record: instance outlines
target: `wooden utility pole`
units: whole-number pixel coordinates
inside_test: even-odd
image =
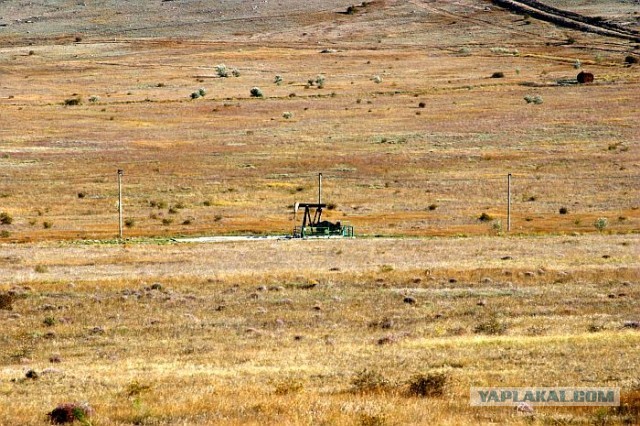
[[[122,239],[123,237],[123,214],[122,191],[122,182],[123,170],[119,168],[117,172],[118,178],[118,199],[119,221],[119,238]]]
[[[507,232],[510,232],[511,228],[511,178],[512,176],[510,172],[507,177],[508,184],[507,199]]]
[[[319,173],[318,180],[318,204],[321,204],[322,202],[322,195],[321,197],[322,189],[322,173]]]

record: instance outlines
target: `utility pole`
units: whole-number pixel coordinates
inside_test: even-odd
[[[123,214],[122,191],[122,177],[124,173],[122,169],[118,169],[117,173],[118,177],[118,198],[119,220],[119,238],[122,239],[123,237]]]
[[[318,204],[321,204],[322,196],[321,197],[322,189],[322,173],[319,173],[318,180]]]
[[[507,232],[511,232],[511,179],[512,175],[510,172],[507,177],[508,184],[507,197]]]

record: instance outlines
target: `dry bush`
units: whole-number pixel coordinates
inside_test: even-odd
[[[392,383],[380,373],[376,371],[364,369],[355,374],[351,381],[351,393],[382,393],[392,391]]]
[[[449,379],[448,375],[443,372],[431,372],[433,373],[419,374],[411,378],[408,383],[408,393],[410,396],[429,397],[436,397],[444,395],[447,383]]]
[[[12,310],[13,308],[13,303],[15,299],[15,295],[8,293],[0,293],[0,310]]]
[[[90,424],[89,418],[90,418],[94,410],[85,402],[83,403],[63,403],[58,405],[58,406],[46,415],[49,417],[52,424],[62,424],[73,423],[77,421],[81,424],[85,425]]]

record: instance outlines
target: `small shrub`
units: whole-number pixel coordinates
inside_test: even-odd
[[[220,64],[215,66],[216,72],[216,74],[219,76],[217,77],[225,78],[229,77],[229,73],[227,68],[225,64]]]
[[[43,227],[44,229],[48,229],[52,228],[53,224],[51,221],[44,221],[43,223]]]
[[[260,88],[256,87],[253,87],[250,91],[251,98],[252,97],[259,97],[259,98],[263,97],[263,93]]]
[[[34,271],[37,273],[46,273],[48,270],[48,268],[44,265],[39,264],[35,266]]]
[[[587,328],[588,332],[593,333],[600,332],[606,329],[605,328],[603,325],[599,324],[591,323]]]
[[[443,395],[445,390],[448,379],[447,373],[428,373],[427,375],[419,374],[410,379],[408,383],[409,387],[408,392],[410,396],[427,397],[438,397]]]
[[[7,293],[0,293],[0,310],[12,310],[13,308],[13,304],[15,296],[13,294]]]
[[[565,207],[561,207],[559,210],[559,214],[564,215],[568,214],[568,209]]]
[[[84,192],[78,192],[77,195],[78,198],[81,199],[85,198],[86,197],[86,193]]]
[[[91,424],[89,419],[93,412],[93,410],[88,403],[64,403],[59,405],[53,410],[46,415],[49,416],[51,424],[60,424],[73,423],[77,421],[85,425]]]
[[[168,213],[171,214],[177,214],[178,212],[178,208],[176,206],[172,206],[168,209]]]
[[[527,103],[528,104],[532,103],[535,104],[541,104],[543,103],[543,99],[541,96],[537,95],[526,95],[524,98],[524,99]]]
[[[380,266],[380,272],[387,273],[387,272],[391,272],[395,269],[393,265],[385,264]]]
[[[629,55],[625,57],[625,63],[629,65],[636,64],[640,63],[640,59],[637,57],[630,55]]]
[[[48,316],[44,318],[43,323],[46,326],[50,327],[55,325],[56,323],[57,322],[55,318],[50,316]]]
[[[506,324],[499,321],[496,316],[492,316],[485,321],[478,324],[474,329],[475,332],[478,333],[490,335],[499,335],[504,333],[507,328]]]
[[[165,201],[161,200],[150,200],[149,203],[150,207],[155,207],[159,209],[163,209],[167,207],[167,203]]]
[[[124,222],[124,223],[127,228],[131,228],[135,226],[135,220],[132,218],[127,218]]]
[[[191,225],[194,219],[192,218],[189,218],[185,219],[182,223],[182,225]]]
[[[65,100],[64,103],[65,106],[76,106],[81,104],[82,102],[81,98],[80,97],[76,97],[74,98],[70,98]]]
[[[138,397],[152,388],[150,385],[142,384],[136,380],[134,380],[129,383],[124,391],[124,392],[128,398]]]
[[[353,393],[369,393],[384,392],[390,389],[391,385],[390,381],[378,372],[365,369],[358,372],[351,381],[352,389],[351,389]]]
[[[424,102],[420,102],[418,105],[419,108],[424,108],[426,107],[426,103]]]
[[[328,203],[327,205],[327,209],[330,210],[335,210],[337,208],[337,204],[333,203]]]
[[[512,49],[501,47],[494,47],[489,50],[493,53],[507,55],[519,56],[519,51],[516,49]]]
[[[576,69],[580,69],[582,66],[581,61],[578,59],[576,59],[573,65],[574,68]]]
[[[275,395],[286,395],[298,393],[302,391],[304,387],[303,383],[301,381],[293,379],[283,380],[275,384]]]
[[[434,203],[435,204],[430,204],[428,207],[429,210],[432,211],[436,210],[438,207],[438,205]]]
[[[5,212],[0,212],[0,224],[3,225],[9,225],[13,222],[13,218],[9,213]]]
[[[598,218],[594,223],[595,228],[599,231],[602,232],[608,225],[608,219],[604,217],[600,217],[602,218]]]
[[[281,84],[283,81],[282,77],[280,75],[276,75],[274,79],[274,83],[278,85],[282,85]]]
[[[315,83],[319,89],[323,88],[325,83],[325,77],[322,75],[318,75],[315,79]]]
[[[350,5],[352,6],[348,6],[345,13],[349,15],[352,15],[356,13],[357,11],[357,7],[354,5]]]
[[[0,238],[9,238],[11,234],[10,232],[6,230],[2,230],[1,232],[0,230]]]
[[[166,226],[167,226],[173,223],[173,219],[171,218],[163,218],[162,220],[162,224]]]
[[[198,94],[202,97],[204,97],[206,94],[206,90],[205,88],[201,88],[198,90]]]
[[[491,78],[503,78],[505,77],[504,72],[494,72],[491,76]]]
[[[293,113],[287,111],[283,113],[283,118],[287,119],[291,119],[293,117]]]
[[[489,213],[483,212],[478,218],[479,221],[484,222],[488,222],[493,220],[493,217],[488,214]]]
[[[503,223],[499,220],[494,220],[491,225],[493,230],[498,233],[501,233],[503,229],[502,224]]]
[[[239,70],[234,68],[232,71],[232,76],[235,77],[240,77],[241,74]]]
[[[380,75],[376,75],[372,77],[372,81],[373,81],[378,84],[382,82],[382,77],[378,76]]]
[[[177,209],[182,209],[186,208],[186,204],[185,206],[184,202],[180,201],[178,202],[173,206]]]
[[[212,205],[212,202],[210,200],[206,200],[204,201],[203,202],[203,206],[208,207]]]
[[[200,98],[201,96],[199,92],[193,92],[192,94],[191,92],[190,98],[194,100]]]

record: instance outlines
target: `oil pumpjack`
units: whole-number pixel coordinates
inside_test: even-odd
[[[322,173],[318,174],[318,203],[302,203],[296,202],[294,205],[294,222],[297,221],[297,211],[303,209],[303,215],[302,222],[300,226],[296,224],[293,231],[293,238],[322,237],[355,237],[353,226],[341,223],[340,221],[334,223],[326,220],[322,220],[322,212],[328,205],[322,202]]]

